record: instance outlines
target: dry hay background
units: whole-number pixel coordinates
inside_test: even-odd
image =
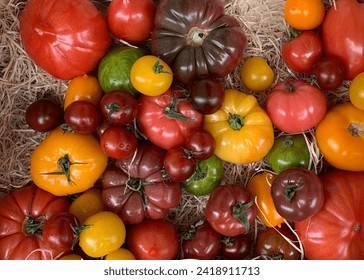
[[[34,101],[42,97],[50,97],[62,104],[64,95],[68,82],[54,79],[32,63],[27,56],[22,47],[18,31],[19,23],[18,19],[26,1],[6,0],[1,0],[0,5],[0,196],[5,194],[14,188],[20,187],[30,180],[29,170],[30,156],[33,150],[46,135],[29,129],[25,120],[25,109]],[[248,48],[241,63],[250,56],[261,56],[268,60],[276,75],[275,82],[291,77],[298,77],[287,69],[280,56],[281,45],[285,42],[288,29],[283,17],[283,9],[285,0],[225,0],[226,6],[226,13],[233,15],[240,20],[248,39]],[[178,208],[172,210],[169,217],[175,224],[182,228],[202,218],[207,196],[196,197],[184,192],[181,204]],[[247,165],[237,165],[224,163],[225,169],[224,183],[239,183],[245,186],[253,174],[267,168],[265,160]],[[312,169],[319,173],[325,165],[315,143],[313,131],[309,131],[305,135],[310,148]],[[239,76],[240,64],[234,71],[224,79],[225,87],[239,89],[249,93],[241,84]],[[347,99],[347,83],[340,88],[334,92],[327,92],[330,107]],[[268,92],[253,93],[264,107],[267,94]],[[94,1],[100,9],[105,9],[110,1]],[[327,6],[332,3],[325,1]]]

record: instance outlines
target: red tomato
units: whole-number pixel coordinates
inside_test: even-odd
[[[360,73],[364,71],[364,34],[363,30],[364,22],[364,4],[362,1],[354,0],[342,0],[334,2],[337,3],[328,9],[322,27],[322,36],[324,51],[326,55],[331,55],[339,57],[344,65],[346,74],[344,79],[349,79],[351,80]]]
[[[173,224],[165,220],[144,220],[140,223],[132,226],[129,231],[127,237],[127,242],[129,250],[133,253],[137,260],[170,260],[175,259],[179,251],[179,243],[178,232]]]
[[[139,108],[137,116],[138,125],[141,131],[146,137],[149,140],[156,145],[164,149],[168,150],[174,147],[184,146],[187,137],[193,133],[193,132],[202,128],[203,120],[204,115],[193,109],[191,104],[188,100],[187,101],[182,89],[171,88],[165,93],[158,96],[151,96],[141,95],[139,98]]]
[[[153,0],[141,0],[137,1],[133,0],[112,0],[107,11],[107,20],[110,30],[114,36],[130,43],[139,43],[145,41],[149,38],[154,27],[154,19],[157,6]]]
[[[45,191],[31,183],[26,186],[15,190],[4,197],[0,198],[0,259],[4,260],[11,259],[32,259],[36,260],[45,259],[52,259],[58,257],[71,251],[71,247],[64,246],[54,247],[54,244],[63,243],[65,230],[59,227],[62,223],[55,222],[56,228],[52,228],[53,235],[51,243],[49,236],[43,235],[43,224],[49,221],[55,221],[52,217],[61,213],[68,212],[70,204],[66,197],[57,197]],[[52,225],[48,224],[47,227]]]
[[[267,98],[266,105],[267,114],[268,114],[274,126],[284,132],[289,133],[298,133],[306,131],[316,126],[325,116],[327,109],[327,102],[325,94],[317,87],[303,80],[289,80],[280,82],[273,87]]]
[[[306,73],[310,70],[313,63],[322,56],[322,48],[323,50],[321,39],[319,34],[313,31],[304,31],[296,37],[289,41],[284,44],[281,52],[282,58],[288,67],[292,70],[299,73]]]
[[[210,132],[204,129],[199,129],[201,130],[196,131],[186,138],[186,148],[191,151],[192,155],[193,155],[194,159],[201,160],[205,160],[211,157],[214,153],[214,151],[216,144],[215,138],[213,136]]]
[[[215,230],[221,234],[227,236],[235,236],[246,233],[248,232],[256,217],[256,207],[254,203],[254,198],[251,192],[239,185],[221,185],[212,192],[207,202],[205,211],[206,219]]]
[[[196,163],[192,155],[189,151],[184,148],[180,147],[176,147],[168,150],[163,160],[163,163],[166,173],[171,180],[175,182],[181,182],[186,180],[192,176],[196,169]]]
[[[222,240],[222,246],[221,250],[222,254],[226,259],[237,260],[241,260],[245,259],[249,257],[251,253],[252,241],[249,236],[245,234],[243,234],[233,237],[223,237]]]
[[[20,18],[20,34],[24,48],[31,59],[40,67],[55,77],[64,80],[71,80],[72,78],[86,74],[96,69],[99,62],[108,50],[111,44],[111,40],[105,19],[91,1],[87,0],[74,1],[72,0],[33,0],[27,1]]]
[[[364,199],[364,172],[354,172],[337,170],[325,174],[320,177],[324,186],[324,204],[320,211],[310,218],[300,222],[296,222],[294,225],[299,237],[302,242],[307,259],[321,259],[332,260],[349,259],[364,260]]]

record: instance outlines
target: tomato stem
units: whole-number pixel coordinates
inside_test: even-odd
[[[284,142],[285,147],[288,148],[293,147],[294,144],[293,137],[292,135],[287,135]]]
[[[114,113],[120,110],[121,106],[117,103],[113,102],[114,103],[106,104],[105,106],[108,111],[109,109],[108,115],[110,116]]]
[[[177,110],[178,99],[174,96],[172,98],[172,104],[171,102],[170,106],[166,107],[164,110],[166,117],[171,118],[169,119],[174,119],[184,121],[188,121],[186,122],[192,121],[190,122],[194,121],[194,119],[187,117],[181,113],[180,114]]]
[[[239,202],[233,207],[232,212],[232,216],[238,219],[244,226],[246,230],[246,234],[249,231],[250,225],[248,218],[246,214],[246,210],[248,209],[254,204],[255,200],[256,199],[252,199],[250,202],[246,203]]]
[[[363,135],[364,131],[364,129],[360,124],[356,123],[351,123],[348,128],[348,129],[350,133],[353,137],[359,137],[359,138]]]
[[[35,219],[32,215],[28,215],[30,216],[27,216],[23,224],[23,231],[28,235],[34,235],[40,239],[41,240],[43,240],[43,237],[41,233],[43,229],[44,224],[46,221],[47,220],[45,215],[41,215],[40,217],[36,218]]]
[[[284,191],[287,204],[288,203],[290,203],[292,199],[295,195],[297,191],[301,190],[304,186],[303,184],[297,184],[299,183],[292,184],[288,182],[288,184],[284,186]]]
[[[168,74],[172,75],[172,73],[168,71],[164,70],[164,66],[162,64],[161,66],[161,61],[159,57],[158,57],[154,65],[153,66],[153,72],[156,74],[165,73],[163,74]]]
[[[239,130],[243,127],[244,123],[244,118],[241,116],[237,114],[235,114],[229,113],[229,117],[228,121],[230,126],[233,130]]]
[[[286,82],[285,85],[287,89],[290,93],[293,93],[295,90],[294,84],[293,86],[290,82]]]

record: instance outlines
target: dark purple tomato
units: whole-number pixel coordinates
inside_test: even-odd
[[[41,132],[47,132],[52,130],[61,124],[63,116],[63,110],[61,106],[52,100],[47,98],[42,98],[35,101],[29,105],[26,111],[26,121],[30,128],[36,131]]]
[[[84,100],[78,100],[71,103],[66,109],[64,113],[64,119],[66,123],[69,127],[73,129],[73,131],[77,133],[88,134],[96,132],[97,128],[101,124],[102,118],[99,108],[91,102]]]
[[[344,82],[345,72],[344,67],[339,59],[331,56],[322,57],[317,60],[312,66],[310,73],[314,76],[315,81],[321,89],[326,90],[334,90],[340,86]]]

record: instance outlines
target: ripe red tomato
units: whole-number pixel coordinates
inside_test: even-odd
[[[31,59],[40,67],[55,77],[64,80],[71,80],[72,78],[86,74],[96,69],[99,62],[108,50],[111,44],[111,40],[106,21],[100,12],[92,2],[88,0],[73,1],[73,0],[34,0],[27,1],[20,18],[20,35],[25,50]]]
[[[275,127],[286,133],[298,133],[306,131],[316,126],[325,116],[327,109],[327,102],[325,94],[317,87],[306,81],[297,79],[280,82],[273,87],[267,98],[266,105],[267,113]]]
[[[364,172],[354,172],[337,170],[323,174],[320,178],[324,186],[324,203],[320,211],[310,218],[294,224],[295,228],[304,248],[306,259],[319,259],[334,260],[349,259],[364,260],[364,206],[363,202],[364,198]]]
[[[182,147],[174,147],[176,148],[169,149],[166,154],[163,160],[163,163],[166,173],[171,180],[175,182],[181,182],[186,180],[192,176],[196,169],[196,163],[191,153],[186,149]]]
[[[252,245],[253,243],[249,236],[245,234],[240,234],[240,235],[233,237],[223,237],[222,240],[222,245],[221,250],[222,254],[226,259],[237,260],[242,260],[247,258],[250,256],[251,252]]]
[[[296,72],[301,73],[306,73],[310,70],[313,63],[322,56],[322,48],[323,50],[321,39],[319,34],[313,31],[304,31],[297,36],[283,45],[281,53],[283,60],[290,69]]]
[[[22,260],[29,259],[39,260],[44,259],[52,259],[60,256],[71,252],[71,247],[63,246],[53,246],[56,244],[65,244],[64,229],[60,227],[61,223],[52,218],[60,213],[68,212],[70,204],[66,197],[57,197],[39,188],[35,185],[31,183],[27,185],[15,190],[4,197],[0,198],[0,260],[14,259],[18,259]],[[48,223],[47,227],[56,227],[52,229],[52,238],[48,235],[47,230],[43,232],[45,222]],[[51,225],[52,220],[56,223]]]
[[[179,243],[178,233],[175,227],[171,222],[164,220],[143,220],[142,222],[131,227],[127,235],[127,242],[129,250],[133,253],[137,260],[170,260],[175,259],[179,251],[180,244]]]
[[[129,0],[112,0],[107,11],[107,20],[109,28],[112,34],[119,39],[125,40],[130,43],[139,43],[145,41],[149,38],[154,27],[154,19],[157,6],[153,0],[141,0],[137,1]]]
[[[193,133],[193,132],[202,128],[203,120],[204,115],[194,110],[190,102],[186,98],[183,91],[175,87],[172,87],[164,94],[157,96],[151,96],[141,95],[139,98],[139,107],[137,116],[137,120],[140,130],[146,137],[149,141],[162,148],[168,150],[174,147],[184,146],[187,137]]]
[[[214,154],[214,150],[216,145],[216,143],[215,139],[210,132],[204,129],[201,129],[194,132],[189,136],[187,137],[186,142],[186,147],[192,154],[194,159],[201,160],[205,160],[209,158]]]

